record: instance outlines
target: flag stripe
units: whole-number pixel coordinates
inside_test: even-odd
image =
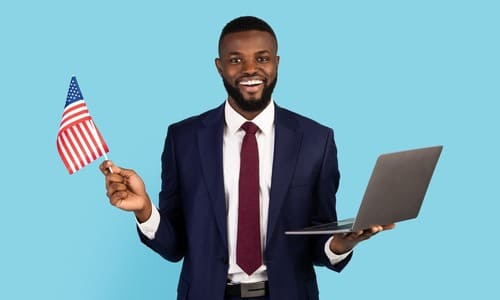
[[[89,127],[91,128],[91,132],[93,137],[96,141],[96,144],[99,149],[100,156],[108,152],[107,147],[104,142],[104,141],[98,131],[96,126],[95,125],[91,119],[88,123]]]
[[[77,119],[72,119],[71,122],[67,122],[64,124],[62,125],[65,127],[61,127],[60,130],[61,131],[63,131],[73,126],[82,122],[84,122],[91,119],[90,114],[89,116],[88,114],[84,116],[76,120]]]
[[[66,134],[61,134],[60,137],[61,144],[61,148],[63,152],[65,155],[63,160],[67,163],[65,164],[70,166],[71,167],[67,169],[70,170],[70,173],[74,173],[78,168],[75,163],[74,160],[71,147],[68,143],[68,138],[67,140]]]
[[[95,143],[94,143],[92,139],[91,134],[88,129],[85,123],[81,125],[85,127],[85,131],[84,131],[88,141],[91,146],[93,155],[95,155],[96,158],[100,156],[97,148]]]
[[[64,144],[67,150],[69,159],[73,164],[75,168],[75,171],[81,168],[81,166],[79,165],[77,160],[75,160],[76,155],[74,149],[73,151],[72,145],[67,136],[66,132],[63,132],[62,134],[62,138],[64,142]]]
[[[82,123],[83,128],[84,127],[86,135],[88,136],[89,143],[92,145],[93,152],[96,157],[99,157],[103,155],[104,153],[99,150],[99,140],[96,140],[93,134],[93,130],[91,124],[91,120],[88,120],[84,123]]]
[[[66,118],[73,116],[71,115],[77,115],[83,112],[88,112],[88,109],[83,99],[78,101],[74,102],[66,106],[63,112],[63,121],[62,119],[63,122],[65,117]]]
[[[71,145],[76,154],[76,155],[75,159],[79,160],[77,162],[81,167],[85,166],[85,162],[82,156],[83,156],[83,154],[73,133],[72,130],[68,129],[67,132],[67,134],[71,142]]]
[[[96,154],[95,149],[93,146],[93,144],[89,143],[89,137],[88,133],[85,129],[84,125],[82,124],[78,124],[78,128],[81,135],[83,136],[82,139],[85,144],[85,146],[92,161],[98,158],[98,157]]]
[[[94,131],[91,125],[90,121],[89,122],[85,122],[83,125],[86,127],[86,130],[89,135],[91,143],[95,146],[95,152],[97,156],[100,156],[104,153],[102,153],[100,148],[99,141],[95,138]]]
[[[77,150],[76,142],[70,130],[65,132],[66,133],[69,141],[68,145],[70,146],[71,151],[73,155],[73,157],[72,157],[74,162],[77,166],[79,170],[81,168],[85,165],[82,163],[81,154],[78,148]]]
[[[91,158],[90,154],[86,148],[84,141],[83,141],[78,128],[78,125],[76,125],[71,128],[70,129],[72,133],[76,140],[78,149],[79,149],[81,154],[80,157],[84,164],[85,165],[91,162]]]
[[[63,162],[68,170],[69,170],[70,174],[74,173],[77,170],[69,157],[68,152],[67,154],[66,148],[61,136],[59,136],[58,139],[58,144],[57,142],[58,150],[60,155],[63,160]]]
[[[93,122],[92,120],[92,122],[97,133],[99,138],[99,141],[101,141],[103,148],[104,153],[102,154],[109,152],[109,148],[108,147],[104,140],[103,136],[102,135],[98,129]]]
[[[70,124],[78,121],[86,117],[90,117],[89,111],[88,110],[83,100],[82,100],[77,103],[72,104],[65,108],[61,122],[60,127],[62,129]]]
[[[64,160],[67,166],[69,165],[73,173],[76,169],[76,167],[75,165],[72,161],[70,153],[66,143],[65,139],[62,134],[59,137],[60,140],[61,150],[64,154]]]

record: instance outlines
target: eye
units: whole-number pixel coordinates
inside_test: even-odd
[[[268,56],[258,56],[256,60],[257,60],[257,62],[261,63],[265,63],[271,60],[270,59]]]
[[[237,64],[242,62],[242,59],[239,57],[231,57],[229,60],[230,63],[233,64]]]

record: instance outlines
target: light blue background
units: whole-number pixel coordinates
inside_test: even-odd
[[[275,99],[281,105],[335,128],[342,178],[338,199],[339,217],[354,216],[374,162],[379,153],[443,143],[444,150],[418,219],[398,224],[397,229],[381,235],[359,246],[350,265],[340,274],[318,268],[321,299],[498,299],[498,214],[499,124],[498,111],[500,72],[500,7],[497,1],[382,1],[308,1],[299,3],[262,1],[112,1],[3,1],[0,5],[0,60],[1,196],[0,299],[174,299],[180,265],[167,262],[138,242],[133,217],[107,204],[103,179],[97,168],[99,160],[70,177],[57,154],[55,140],[71,75],[77,75],[85,99],[111,150],[109,157],[119,164],[136,169],[143,177],[154,201],[159,190],[160,156],[167,125],[216,106],[224,100],[225,92],[214,66],[219,32],[226,22],[239,15],[253,14],[268,20],[278,35],[281,60]]]

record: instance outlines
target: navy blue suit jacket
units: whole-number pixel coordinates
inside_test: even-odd
[[[150,240],[139,232],[142,241],[169,261],[184,260],[178,286],[178,299],[206,299],[223,300],[228,270],[228,250],[222,152],[224,121],[224,104],[215,109],[169,126],[162,159],[162,184],[159,203],[161,219],[159,228],[154,239]],[[275,142],[266,247],[263,258],[267,267],[270,296],[273,300],[318,299],[318,289],[313,265],[322,265],[339,272],[346,264],[350,257],[332,267],[324,252],[324,246],[329,236],[286,236],[285,231],[336,220],[335,197],[339,182],[336,148],[332,130],[306,118],[276,106],[275,114]]]

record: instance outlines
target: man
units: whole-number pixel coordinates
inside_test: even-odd
[[[395,225],[375,226],[365,231],[331,236],[292,237],[284,235],[284,231],[336,220],[335,197],[339,181],[336,150],[332,130],[313,121],[277,106],[271,97],[276,82],[279,59],[276,35],[268,24],[256,17],[240,17],[228,23],[222,31],[219,41],[219,57],[214,61],[228,94],[227,102],[215,109],[169,126],[162,159],[162,184],[158,209],[153,207],[142,181],[134,171],[120,168],[109,161],[103,163],[100,168],[106,176],[107,195],[112,205],[136,214],[139,236],[143,242],[166,259],[172,261],[184,260],[178,286],[178,299],[318,299],[318,290],[313,265],[321,265],[340,272],[350,259],[355,245],[382,230],[390,229]]]

